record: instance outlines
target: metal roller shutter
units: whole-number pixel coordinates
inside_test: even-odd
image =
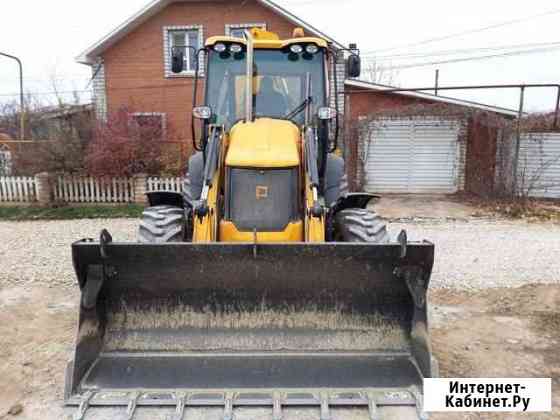
[[[518,174],[518,184],[523,193],[527,193],[533,197],[560,198],[560,133],[533,133],[529,135],[521,138],[520,148]]]
[[[432,119],[399,119],[395,120],[383,120],[375,123],[375,128],[370,131],[370,138],[362,143],[362,151],[365,155],[366,190],[372,192],[419,193],[454,193],[458,191],[458,175],[460,149],[458,143],[460,124],[456,121]]]

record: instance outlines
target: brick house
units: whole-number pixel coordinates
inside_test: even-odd
[[[185,70],[183,74],[172,74],[170,66],[171,48],[175,45],[202,46],[205,39],[217,35],[240,35],[245,28],[260,27],[277,33],[283,38],[291,37],[296,27],[302,27],[308,35],[323,37],[335,48],[343,47],[339,43],[269,0],[202,1],[188,0],[155,0],[112,32],[77,57],[78,62],[91,66],[93,74],[94,102],[97,115],[101,118],[124,107],[133,110],[132,117],[140,122],[147,120],[153,124],[154,120],[159,121],[162,127],[162,132],[173,131],[173,135],[169,140],[191,143],[190,127],[195,67],[193,54],[187,53],[185,57]],[[341,63],[339,70],[340,105],[343,110],[343,98],[344,68]],[[199,101],[202,101],[203,83],[199,82]],[[203,76],[203,63],[200,63],[200,70]]]
[[[344,48],[341,44],[308,23],[269,0],[155,0],[139,12],[81,54],[76,61],[91,66],[93,75],[94,103],[97,116],[101,118],[124,107],[128,108],[138,123],[159,124],[165,140],[180,143],[189,153],[192,141],[190,127],[193,94],[195,62],[192,54],[185,54],[185,73],[176,76],[170,69],[170,52],[174,45],[202,46],[205,39],[211,36],[227,34],[238,35],[246,28],[258,26],[277,33],[283,38],[290,38],[295,27],[303,27],[307,34],[324,38],[336,49]],[[450,109],[468,109],[482,111],[505,118],[513,118],[517,113],[506,109],[423,93],[381,93],[385,86],[345,79],[343,62],[337,64],[339,110],[343,114],[345,126],[343,147],[350,177],[357,178],[360,172],[367,174],[363,187],[373,192],[437,192],[452,193],[463,190],[479,192],[492,185],[495,171],[495,154],[498,132],[480,127],[479,122],[457,117],[454,121],[443,121],[440,115],[434,115],[430,123],[420,124],[408,116],[387,124],[387,135],[380,148],[373,147],[365,161],[359,161],[359,144],[363,142],[352,129],[356,122],[379,110],[394,110],[396,115],[415,104],[439,104]],[[201,104],[203,88],[201,80],[197,103]],[[200,62],[200,73],[204,74],[204,65]],[[416,150],[423,150],[425,154],[418,154]]]

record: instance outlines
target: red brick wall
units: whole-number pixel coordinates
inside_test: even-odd
[[[362,89],[354,87],[348,87],[351,92],[347,96],[347,113],[350,120],[356,120],[361,116],[366,116],[380,112],[394,110],[399,111],[406,107],[424,104],[431,105],[435,102],[421,99],[408,97],[401,95],[380,93],[369,90]]]
[[[282,37],[291,37],[295,25],[252,0],[235,2],[235,4],[220,2],[183,2],[172,4],[147,21],[105,52],[104,57],[109,114],[124,106],[136,112],[161,112],[167,114],[167,123],[170,130],[170,138],[191,143],[190,126],[194,78],[164,78],[163,26],[202,25],[204,39],[216,35],[224,35],[226,24],[266,23],[268,30],[278,33]],[[198,104],[202,99],[203,83],[199,82],[200,94]]]
[[[490,195],[494,190],[494,181],[496,165],[497,140],[499,132],[499,128],[492,124],[486,124],[483,118],[475,118],[469,120],[468,135],[469,142],[467,152],[466,183],[465,190],[476,193],[480,195]]]

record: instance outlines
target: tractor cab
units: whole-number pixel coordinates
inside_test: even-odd
[[[194,239],[246,242],[255,237],[258,241],[277,242],[325,241],[324,220],[325,212],[334,199],[325,198],[330,159],[333,167],[331,181],[337,188],[340,182],[342,159],[334,156],[329,157],[336,147],[336,134],[339,128],[331,129],[332,120],[338,126],[338,110],[328,107],[337,91],[329,89],[329,67],[333,64],[333,76],[339,52],[332,49],[324,39],[304,36],[302,29],[295,30],[293,38],[282,40],[276,34],[256,28],[245,32],[245,38],[218,36],[209,38],[205,45],[205,104],[194,108],[193,117],[202,120],[201,138],[194,147],[204,152],[198,159],[204,159],[203,168],[219,169],[222,188],[206,191],[203,184],[199,205],[194,207]],[[221,216],[221,221],[216,216],[214,228],[203,228],[202,218],[216,206]],[[178,50],[172,60],[175,71],[182,71],[182,51]],[[359,61],[348,61],[348,69],[353,77],[359,73]],[[215,184],[209,177],[205,185],[209,187]],[[209,158],[216,161],[208,163]]]
[[[204,120],[200,140],[194,144],[197,150],[204,147],[209,125],[222,125],[227,133],[239,121],[252,121],[258,118],[271,118],[291,121],[299,127],[306,125],[319,126],[318,121],[336,119],[339,110],[329,108],[329,104],[336,103],[337,83],[329,83],[329,71],[336,82],[336,67],[340,54],[349,53],[346,63],[347,77],[358,77],[360,73],[360,59],[355,44],[346,50],[336,50],[323,39],[305,36],[301,28],[296,28],[292,38],[281,40],[277,34],[253,27],[243,38],[224,36],[211,37],[207,40],[204,48],[198,51],[177,48],[173,51],[172,66],[174,73],[182,73],[185,53],[196,55],[198,61],[204,60],[204,70],[206,75],[204,106],[197,106],[197,89],[195,88],[193,119]],[[330,132],[337,138],[338,126]],[[197,66],[196,84],[201,66]],[[196,136],[193,122],[193,141]]]
[[[255,29],[256,37],[253,42],[253,59],[251,95],[250,104],[254,118],[261,118],[265,117],[290,121],[299,126],[304,126],[307,107],[311,116],[316,116],[319,109],[327,106],[327,45],[325,41],[317,38],[303,38],[281,41],[273,34]],[[206,104],[212,109],[212,122],[232,127],[236,122],[246,119],[247,99],[247,40],[219,37],[208,39],[208,67],[206,97]]]

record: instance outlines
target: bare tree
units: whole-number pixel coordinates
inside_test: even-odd
[[[547,176],[547,172],[556,166],[560,166],[560,154],[552,154],[546,149],[544,144],[547,140],[549,133],[542,132],[536,133],[529,133],[522,138],[523,145],[522,155],[518,166],[517,183],[517,193],[523,199],[544,194],[549,190],[560,187],[560,180],[551,179]]]
[[[394,86],[398,86],[398,71],[390,66],[385,65],[381,64],[374,59],[365,62],[364,68],[362,73],[362,77],[367,81],[373,83]]]

